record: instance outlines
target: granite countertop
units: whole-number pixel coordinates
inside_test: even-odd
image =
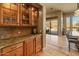
[[[22,42],[26,40],[28,40],[28,38],[33,37],[39,34],[32,35],[34,34],[29,34],[31,35],[26,35],[13,38],[4,39],[0,39],[0,49],[10,45]]]

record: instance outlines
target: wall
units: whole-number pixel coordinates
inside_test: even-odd
[[[42,16],[43,16],[42,24],[43,24],[42,28],[43,40],[43,48],[47,47],[46,46],[46,7],[44,5],[42,10],[43,12]],[[40,26],[41,26],[41,25],[40,24]]]
[[[14,37],[25,35],[27,35],[31,33],[31,28],[18,27],[0,27],[0,39],[2,39]]]

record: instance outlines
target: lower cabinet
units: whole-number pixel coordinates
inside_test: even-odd
[[[42,52],[42,42],[41,35],[36,35],[35,37],[31,37],[24,42],[24,55],[27,56],[33,56],[40,52],[41,50]]]
[[[24,49],[25,53],[24,51],[25,56],[30,56],[34,55],[34,38],[32,37],[30,38],[29,39],[25,41],[24,46],[25,44]]]
[[[36,44],[35,45],[36,48],[35,49],[36,51],[35,52],[36,54],[41,51],[42,51],[42,39],[41,35],[37,35],[35,41]]]
[[[0,50],[0,55],[3,56],[32,56],[37,55],[41,50],[42,52],[42,39],[41,35],[37,35],[27,38],[26,39],[26,40],[20,43],[14,44],[10,46],[5,47]]]
[[[0,57],[1,55],[1,49],[0,51]]]
[[[2,54],[2,56],[16,56],[16,55],[15,51],[10,51],[10,52]]]
[[[23,56],[23,46],[18,48],[15,50],[15,55],[18,56]]]
[[[23,56],[23,41],[22,43],[14,44],[14,45],[3,48],[1,54],[3,56]]]

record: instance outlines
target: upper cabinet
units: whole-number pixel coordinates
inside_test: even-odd
[[[38,22],[38,18],[39,14],[38,15],[39,10],[36,8],[32,6],[30,6],[30,10],[29,17],[30,23],[32,26],[36,26]]]
[[[29,5],[25,4],[21,4],[21,25],[24,26],[28,26],[29,24]]]
[[[1,25],[4,26],[2,25],[7,26],[14,26],[19,25],[18,19],[19,20],[18,18],[19,14],[18,12],[19,10],[18,6],[20,5],[13,3],[9,4],[11,3],[2,3],[0,7],[1,8],[0,12],[1,10],[0,14],[1,12],[0,16],[1,14],[0,20],[1,18]]]
[[[39,17],[39,8],[35,7],[36,6],[30,3],[20,3],[22,4],[16,3],[1,3],[0,6],[0,26],[37,26]],[[36,5],[37,5],[37,4],[36,3]]]
[[[22,26],[36,26],[38,22],[37,23],[38,18],[38,14],[39,10],[35,7],[30,4],[26,3],[28,4],[21,4],[21,8],[22,14],[21,12],[22,17],[20,18],[22,18],[21,22]]]

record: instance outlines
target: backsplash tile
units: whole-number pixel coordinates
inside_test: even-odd
[[[25,35],[31,34],[31,28],[19,27],[0,27],[0,39],[2,39],[14,37]]]

